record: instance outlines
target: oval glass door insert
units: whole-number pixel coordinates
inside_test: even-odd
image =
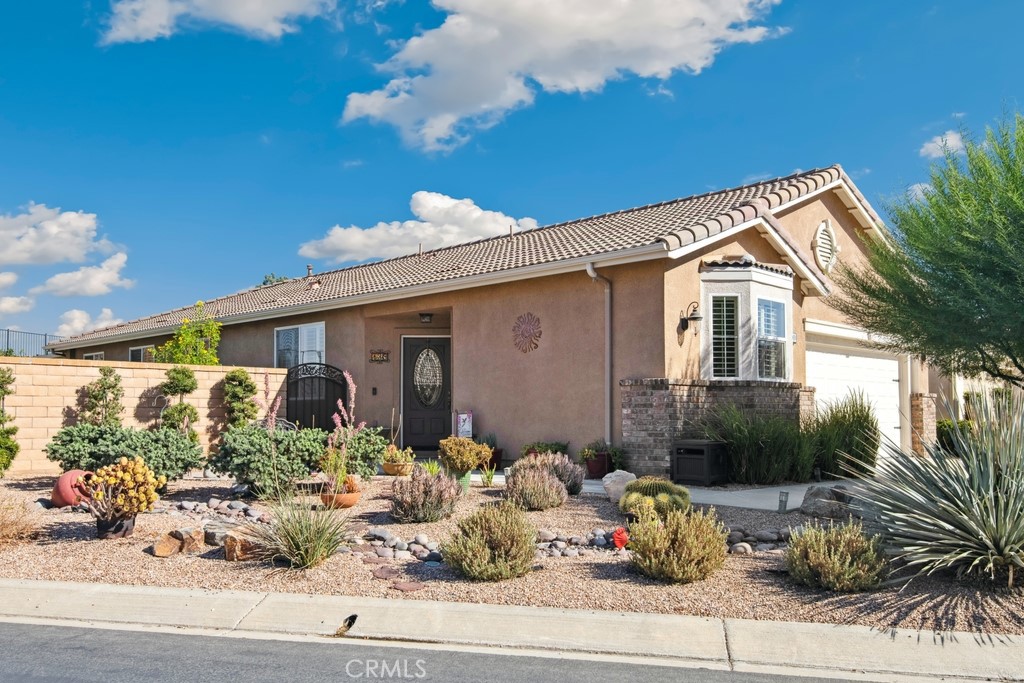
[[[434,349],[426,348],[419,353],[415,361],[413,369],[413,391],[417,399],[424,408],[431,408],[437,405],[440,400],[443,389],[443,371],[440,357]]]

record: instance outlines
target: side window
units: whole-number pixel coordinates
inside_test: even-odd
[[[128,360],[131,362],[153,362],[154,345],[147,345],[146,346],[132,347],[129,350],[129,356]]]
[[[787,379],[788,373],[786,362],[786,308],[783,302],[765,299],[757,299],[757,328],[758,332],[757,347],[757,358],[758,376],[762,379]]]
[[[275,367],[282,368],[288,368],[307,363],[325,363],[325,331],[324,322],[305,325],[281,328],[275,329]]]
[[[712,338],[711,342],[712,352],[712,375],[716,378],[738,378],[739,353],[738,340],[738,298],[734,296],[712,296]]]
[[[104,360],[104,352],[95,352],[91,353],[86,353],[82,355],[83,360]]]

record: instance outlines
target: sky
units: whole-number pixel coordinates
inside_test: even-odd
[[[311,263],[317,272],[479,238],[652,203],[839,163],[877,209],[927,182],[929,165],[1020,107],[1024,78],[1017,46],[1024,5],[1013,0],[920,2],[785,0],[110,0],[6,1],[0,3],[0,328],[70,335],[244,290],[270,273],[299,278]]]

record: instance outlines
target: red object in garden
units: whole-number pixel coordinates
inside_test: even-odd
[[[623,527],[618,527],[613,533],[612,541],[616,548],[621,549],[627,545],[629,541],[628,533],[626,531]]]
[[[64,473],[58,477],[51,493],[51,502],[56,507],[62,507],[76,505],[82,501],[82,499],[88,497],[84,486],[79,484],[77,480],[87,474],[93,474],[84,470],[76,469]]]

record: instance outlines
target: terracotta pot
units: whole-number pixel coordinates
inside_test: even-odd
[[[606,452],[598,453],[592,458],[585,461],[588,472],[588,478],[593,479],[601,479],[609,472],[610,454]]]
[[[414,467],[414,463],[389,463],[385,462],[383,465],[383,470],[385,474],[392,476],[406,476],[411,475]]]
[[[322,502],[325,507],[333,509],[345,509],[350,508],[357,504],[361,496],[362,491],[357,491],[352,493],[339,493],[327,492],[321,493],[320,497]]]
[[[78,469],[74,469],[64,473],[58,477],[52,490],[51,495],[51,502],[56,507],[63,507],[80,503],[85,496],[86,490],[77,484],[77,479],[82,476],[93,473]]]
[[[489,465],[497,470],[502,469],[503,453],[503,448],[493,448],[492,451],[492,455],[490,460]]]
[[[121,518],[110,520],[96,518],[97,538],[102,539],[111,539],[128,537],[132,535],[134,529],[136,517],[133,516],[129,518]]]

